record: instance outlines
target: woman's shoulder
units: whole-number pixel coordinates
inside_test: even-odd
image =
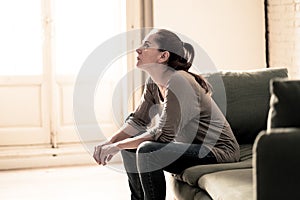
[[[184,70],[179,70],[174,73],[170,79],[169,83],[174,84],[187,84],[193,88],[196,89],[200,86],[192,75],[187,72],[183,71]]]
[[[180,79],[184,78],[186,80],[190,82],[194,82],[195,80],[193,76],[188,72],[182,70],[178,70],[180,71],[177,71],[173,74],[172,79],[173,77],[176,81],[176,79]]]
[[[187,72],[181,70],[176,72],[171,78],[168,85],[170,87],[179,87],[182,91],[184,90],[195,93],[198,96],[207,96],[207,94],[203,88],[201,86],[196,80],[194,76]]]
[[[181,71],[176,71],[170,78],[167,85],[167,88],[180,93],[180,94],[189,95],[196,93],[198,93],[195,91],[199,90],[196,88],[198,87],[194,82],[193,78],[189,77],[189,75],[187,72]]]

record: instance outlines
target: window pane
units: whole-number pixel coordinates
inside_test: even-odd
[[[0,0],[0,22],[1,26],[0,41],[0,53],[1,57],[0,62],[0,75],[36,75],[42,73],[42,34],[41,11],[41,0],[32,0],[28,1],[20,0]]]
[[[78,1],[70,0],[57,0],[55,4],[54,14],[55,30],[55,65],[57,74],[77,74],[81,66],[90,53],[104,41],[121,32],[125,31],[126,10],[126,1],[122,0],[76,0]]]

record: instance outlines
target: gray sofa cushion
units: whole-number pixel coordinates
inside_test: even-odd
[[[268,128],[291,127],[300,127],[300,80],[275,79],[273,79],[270,84],[271,99],[270,104],[270,108],[268,122]]]
[[[214,199],[231,200],[252,200],[253,198],[252,174],[252,169],[242,169],[238,170],[231,170],[223,171],[205,175],[199,179],[199,187],[207,191],[210,196]]]
[[[197,200],[212,200],[208,194],[207,193],[207,192],[201,189],[197,186],[191,186],[181,181],[174,179],[170,179],[170,184],[174,197],[178,200],[186,200],[190,199]]]
[[[241,152],[241,162],[229,163],[210,164],[208,165],[200,165],[188,168],[183,173],[179,175],[173,175],[175,179],[185,182],[192,186],[197,186],[199,178],[206,174],[221,171],[227,170],[238,169],[252,168],[252,145],[242,145],[240,146]]]
[[[226,113],[226,117],[230,124],[239,144],[253,144],[255,138],[260,131],[266,129],[269,106],[270,93],[269,92],[269,84],[270,80],[276,77],[282,78],[287,77],[287,69],[283,68],[267,68],[263,69],[249,71],[219,72],[205,75],[208,81],[214,88],[213,98],[224,113]]]

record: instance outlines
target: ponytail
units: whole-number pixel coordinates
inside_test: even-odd
[[[181,58],[180,61],[182,62],[178,62],[176,67],[174,68],[177,70],[183,70],[192,75],[198,83],[205,91],[205,93],[211,94],[212,92],[212,86],[208,83],[204,77],[199,74],[196,74],[188,71],[192,64],[194,57],[194,49],[192,45],[190,43],[182,42],[184,51],[184,58]]]
[[[198,83],[205,91],[205,93],[212,94],[212,87],[210,83],[208,82],[207,81],[204,77],[199,74],[191,73],[193,72],[187,72],[192,75]]]
[[[159,46],[159,51],[167,51],[171,54],[166,64],[176,70],[182,70],[192,75],[199,84],[205,91],[207,93],[211,94],[212,90],[212,88],[210,84],[205,80],[205,78],[198,74],[193,73],[188,71],[192,65],[192,64],[194,57],[194,49],[193,47],[190,43],[182,42],[178,36],[174,33],[165,29],[161,29],[156,32],[157,36],[155,39]]]
[[[190,43],[182,42],[183,46],[184,54],[184,56],[183,56],[187,63],[189,63],[191,66],[194,58],[194,49],[192,45]]]

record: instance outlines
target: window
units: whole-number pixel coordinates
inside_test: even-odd
[[[74,80],[83,63],[90,53],[105,41],[126,30],[126,0],[113,0],[109,1],[103,0],[32,0],[28,1],[20,0],[0,0],[0,22],[1,26],[0,43],[0,96],[4,97],[0,105],[0,109],[5,110],[0,116],[0,145],[52,144],[53,147],[58,143],[75,142],[77,134],[74,126],[72,101]],[[124,61],[116,60],[105,75],[98,96],[106,96],[101,99],[102,108],[95,107],[102,111],[105,110],[106,116],[100,116],[99,120],[107,127],[113,127],[114,122],[109,108],[111,99],[109,95],[113,90],[116,83],[126,71],[126,57]],[[14,115],[21,110],[25,111],[17,119]],[[113,73],[114,76],[108,75]]]
[[[0,3],[0,22],[1,26],[0,43],[0,52],[1,56],[0,63],[0,75],[33,75],[42,74],[42,28],[41,5],[41,0],[33,0],[29,1],[19,0],[2,0]]]
[[[70,0],[57,0],[54,9],[55,43],[55,65],[57,74],[76,74],[84,61],[95,48],[106,40],[117,34],[126,31],[126,19],[125,15],[126,1],[122,0],[114,0],[110,1],[100,0],[82,0],[78,1]]]

